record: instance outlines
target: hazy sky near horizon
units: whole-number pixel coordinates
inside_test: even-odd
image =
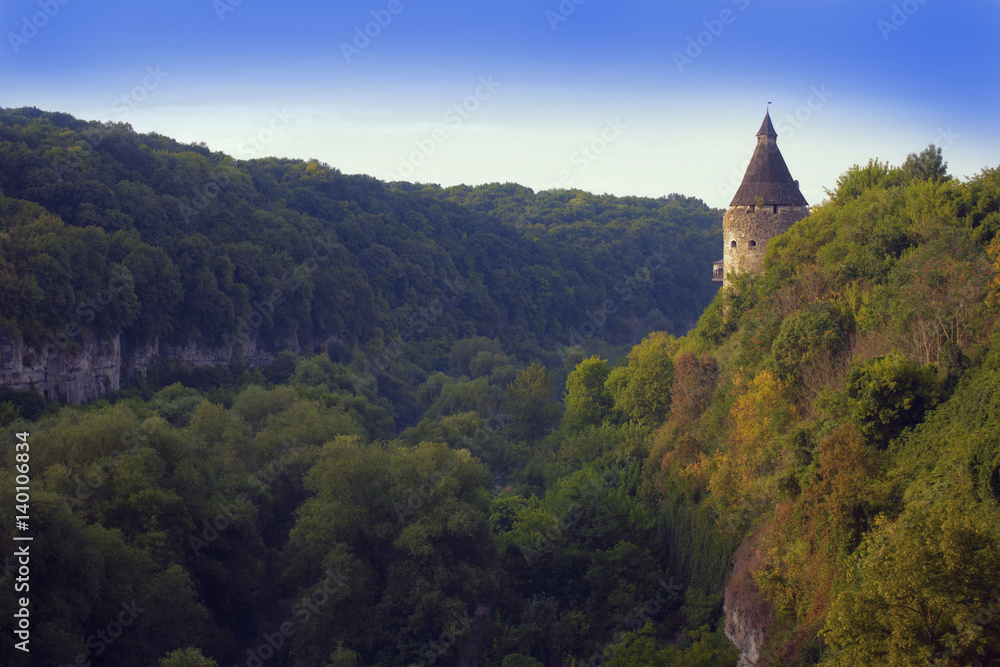
[[[810,204],[820,203],[843,170],[874,157],[896,164],[932,143],[942,146],[951,173],[963,178],[1000,164],[1000,3],[995,0],[799,0],[731,0],[656,2],[633,0],[350,0],[346,2],[251,0],[166,0],[87,2],[80,0],[5,0],[0,7],[0,107],[34,106],[91,120],[128,122],[139,132],[159,132],[185,142],[199,142],[242,159],[268,155],[320,160],[344,172],[447,185],[513,181],[535,189],[575,187],[598,193],[652,196],[681,192],[720,207],[727,206],[748,162],[768,101],[786,162]]]

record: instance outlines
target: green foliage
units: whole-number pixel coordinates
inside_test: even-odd
[[[494,415],[499,409],[503,394],[500,388],[490,383],[486,377],[480,377],[474,380],[469,380],[464,377],[457,380],[450,380],[441,387],[440,394],[429,407],[425,414],[432,417],[441,417],[468,412],[474,412],[484,418]]]
[[[253,426],[260,426],[266,418],[273,414],[277,414],[289,408],[295,401],[297,397],[295,391],[288,387],[282,387],[272,391],[268,391],[258,386],[250,386],[234,399],[232,409],[234,413]]]
[[[564,427],[571,430],[580,429],[586,426],[599,426],[609,417],[612,406],[612,399],[606,387],[609,374],[607,362],[595,355],[580,362],[566,380],[566,394],[564,399],[565,411],[562,421]]]
[[[689,352],[683,352],[676,357],[675,364],[674,380],[670,393],[671,405],[670,409],[672,417],[685,422],[693,422],[699,418],[710,402],[711,396],[719,379],[719,367],[717,361],[710,355],[697,356]]]
[[[616,368],[609,375],[606,381],[606,388],[613,403],[613,408],[627,419],[649,427],[657,426],[667,419],[670,407],[670,390],[673,382],[674,364],[672,357],[677,348],[675,339],[664,332],[657,332],[649,335],[629,352],[627,365]]]
[[[695,331],[698,338],[714,346],[721,345],[729,332],[724,314],[724,296],[720,291],[699,317]]]
[[[544,667],[543,663],[530,657],[519,654],[512,654],[504,657],[500,667]]]
[[[449,357],[449,373],[455,377],[465,376],[476,378],[483,374],[474,372],[472,366],[477,357],[481,360],[475,365],[482,367],[486,359],[504,356],[503,350],[498,340],[481,337],[476,337],[459,340],[452,347]]]
[[[832,241],[818,250],[817,257],[826,274],[837,284],[843,284],[857,279],[877,281],[883,281],[904,251],[915,244],[914,232],[903,209],[906,200],[904,191],[900,187],[887,190],[878,189],[848,204],[841,210],[831,213],[841,225]]]
[[[0,402],[0,426],[6,426],[23,417],[22,414],[21,406],[16,405],[9,401]]]
[[[786,381],[800,382],[803,372],[813,369],[824,362],[829,362],[843,352],[850,329],[850,323],[838,309],[828,302],[807,304],[784,320],[772,346],[773,368],[776,375]]]
[[[723,600],[721,594],[708,594],[695,587],[689,587],[685,593],[685,602],[680,612],[687,618],[689,627],[700,627],[717,617],[721,609]]]
[[[119,334],[126,348],[160,339],[161,348],[193,341],[277,351],[294,337],[303,352],[284,352],[262,369],[153,366],[131,391],[88,406],[57,410],[32,392],[0,391],[0,436],[13,445],[22,429],[31,432],[33,638],[39,664],[179,665],[242,664],[276,633],[286,638],[272,659],[287,665],[450,664],[734,665],[737,655],[722,633],[722,600],[745,610],[743,624],[771,619],[759,664],[993,664],[997,657],[1000,555],[1000,379],[990,242],[1000,229],[1000,175],[991,169],[964,183],[949,179],[937,148],[910,157],[900,169],[874,161],[845,173],[830,200],[770,245],[763,275],[738,275],[731,293],[716,296],[693,331],[678,341],[670,329],[693,320],[713,292],[706,263],[717,256],[719,213],[688,197],[618,198],[573,190],[537,193],[509,183],[441,188],[347,176],[318,163],[268,159],[240,163],[200,146],[28,109],[0,113],[0,327],[6,340],[20,336],[66,349]],[[100,657],[89,640],[133,601],[144,611]],[[0,457],[0,486],[15,487],[13,456]],[[657,268],[648,254],[669,242],[672,265]],[[0,663],[25,664],[5,643]],[[13,607],[11,587],[2,587],[0,606]],[[554,392],[564,385],[563,420]],[[219,192],[200,197],[214,178]]]
[[[505,388],[504,412],[510,420],[507,427],[512,440],[517,441],[523,440],[530,443],[536,442],[549,431],[559,416],[559,407],[552,398],[553,389],[547,370],[538,363],[534,363],[526,369],[520,372],[514,381]]]
[[[342,641],[330,656],[325,667],[357,667],[360,656],[357,652],[344,648]]]
[[[201,651],[195,647],[190,647],[186,649],[180,649],[173,651],[160,660],[159,667],[218,667],[218,663],[212,659],[204,657]]]
[[[888,163],[881,162],[877,159],[871,159],[866,166],[862,167],[856,165],[849,168],[847,172],[838,178],[835,191],[827,193],[833,202],[840,205],[844,205],[862,196],[866,191],[893,185],[899,182],[898,176]]]
[[[931,181],[947,181],[951,178],[947,173],[947,165],[942,156],[942,148],[931,145],[919,154],[910,153],[901,168],[904,181],[924,180]]]
[[[977,501],[988,507],[992,502],[1000,502],[1000,432],[996,427],[995,415],[1000,411],[1000,354],[994,346],[979,367],[967,373],[953,396],[930,415],[912,434],[901,442],[899,466],[902,474],[915,481],[907,488],[907,499],[938,505],[955,496]],[[955,475],[956,470],[967,471],[962,475]]]
[[[365,447],[355,438],[340,436],[322,448],[319,458],[306,477],[305,486],[315,494],[298,508],[298,520],[290,534],[287,580],[300,586],[321,578],[322,569],[333,572],[345,582],[333,594],[336,601],[323,607],[296,635],[293,653],[298,661],[319,660],[336,650],[338,641],[349,642],[365,663],[416,659],[419,645],[438,637],[454,616],[491,591],[489,531],[487,525],[488,499],[482,488],[487,470],[465,451],[454,451],[441,444],[424,443],[410,450],[391,445]],[[368,635],[363,629],[374,621],[381,629],[378,635]]]
[[[911,155],[900,169],[875,161],[844,174],[830,200],[769,245],[763,276],[738,276],[722,319],[720,298],[704,315],[694,334],[681,342],[680,350],[712,350],[722,377],[706,408],[694,400],[682,419],[675,403],[669,421],[656,433],[648,470],[649,486],[659,492],[666,543],[683,551],[701,550],[689,563],[678,562],[678,572],[720,557],[687,537],[694,517],[703,517],[705,527],[689,533],[711,532],[714,521],[739,534],[755,521],[761,541],[748,574],[774,615],[759,664],[813,665],[824,656],[836,664],[993,664],[998,649],[974,644],[993,630],[959,622],[974,615],[963,600],[964,566],[983,573],[999,552],[995,540],[952,532],[954,543],[967,545],[968,559],[947,543],[943,528],[912,530],[898,548],[888,546],[880,552],[888,563],[907,540],[930,550],[903,565],[876,566],[865,551],[900,513],[898,536],[912,520],[905,517],[977,516],[966,525],[997,526],[1000,471],[996,421],[995,319],[988,303],[991,257],[985,252],[996,228],[1000,183],[991,169],[964,184],[949,178],[938,149]],[[902,602],[890,596],[907,585],[915,598],[941,584],[940,597],[931,606],[936,648],[921,648],[920,628],[891,618]],[[980,622],[993,615],[988,587],[978,592]],[[674,358],[678,398],[695,396],[684,389],[680,358]],[[699,575],[709,596],[724,575]],[[819,630],[840,623],[835,645]],[[691,358],[684,362],[684,375],[698,377]],[[948,580],[957,599],[945,600]],[[767,370],[778,383],[760,381]],[[742,509],[744,521],[729,522]],[[711,421],[728,412],[729,422]]]
[[[995,522],[985,521],[973,510],[953,506],[946,516],[914,508],[893,524],[885,524],[870,533],[856,555],[857,568],[854,585],[843,592],[831,610],[825,633],[832,646],[830,664],[841,665],[871,664],[900,665],[923,664],[949,665],[988,664],[989,656],[1000,656],[1000,575],[1000,541]]]
[[[72,350],[91,338],[108,339],[120,333],[126,346],[160,340],[161,348],[198,341],[241,350],[251,341],[260,350],[278,351],[293,339],[307,349],[321,340],[364,352],[357,373],[402,340],[407,358],[425,373],[450,366],[453,375],[483,376],[502,389],[517,373],[504,350],[524,361],[539,359],[571,336],[597,307],[612,298],[618,306],[594,340],[622,344],[633,339],[635,320],[675,327],[696,317],[715,291],[713,283],[682,278],[699,274],[714,255],[721,214],[695,199],[673,195],[656,199],[591,195],[577,191],[537,194],[511,183],[449,188],[382,183],[366,176],[348,176],[321,163],[270,158],[242,161],[154,134],[137,134],[126,124],[91,123],[34,109],[0,110],[0,231],[7,240],[0,248],[0,330],[34,344]],[[670,271],[649,256],[663,246],[672,248]],[[407,409],[396,413],[406,425],[419,418]],[[450,348],[459,340],[473,341],[467,350]],[[479,351],[490,356],[471,362]]]
[[[46,407],[46,401],[35,391],[19,390],[3,387],[0,391],[0,404],[8,405],[8,413],[12,419],[16,416],[29,420],[35,420],[41,417]],[[0,421],[1,426],[11,422]]]
[[[916,181],[946,181],[951,178],[947,173],[947,164],[942,157],[942,149],[932,144],[919,154],[911,153],[901,167],[895,168],[876,159],[871,159],[865,167],[855,165],[839,178],[835,192],[826,191],[834,203],[844,205],[863,196],[866,192],[876,189],[886,189]]]
[[[912,427],[922,421],[925,412],[937,402],[939,389],[936,374],[933,369],[922,367],[898,354],[892,354],[866,361],[852,368],[847,377],[847,391],[852,417],[865,439],[879,449],[883,449],[905,429]]]
[[[721,632],[713,632],[708,625],[689,631],[678,644],[659,649],[655,640],[651,623],[647,625],[637,632],[624,634],[620,642],[605,649],[604,654],[606,660],[603,664],[618,667],[735,667],[739,656],[738,651],[729,642]]]

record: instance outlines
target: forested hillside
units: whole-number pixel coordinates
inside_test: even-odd
[[[441,364],[451,342],[474,334],[496,338],[522,359],[540,358],[577,336],[616,345],[636,343],[645,332],[662,328],[679,334],[691,327],[714,292],[705,267],[714,258],[721,215],[699,201],[675,195],[655,200],[592,195],[578,191],[539,193],[512,184],[449,188],[385,183],[363,176],[346,176],[318,162],[272,159],[238,161],[200,145],[183,145],[160,135],[134,133],[128,125],[85,122],[64,114],[0,109],[0,227],[2,231],[0,332],[23,337],[34,346],[72,347],[91,334],[103,339],[121,333],[124,346],[134,348],[153,339],[227,346],[251,337],[277,350],[294,343],[310,354],[325,344],[346,359],[354,348],[375,356],[400,335],[410,336],[406,358],[400,360],[401,381],[409,383],[414,366],[425,371]],[[602,323],[595,332],[586,325],[594,319]],[[603,309],[614,309],[615,318],[602,317]]]
[[[3,561],[0,663],[201,666],[218,665],[595,665],[733,667],[741,651],[762,665],[995,665],[1000,663],[1000,239],[1000,170],[989,169],[967,183],[951,179],[933,148],[896,167],[874,161],[845,173],[823,205],[769,245],[764,275],[737,277],[733,292],[716,295],[690,332],[660,298],[699,299],[696,289],[662,297],[661,276],[675,285],[708,277],[708,264],[680,247],[719,246],[719,215],[682,196],[655,201],[564,192],[536,194],[513,185],[442,189],[346,177],[318,164],[269,160],[232,164],[208,151],[111,127],[106,153],[81,147],[85,159],[129,167],[128,177],[90,187],[117,203],[121,182],[140,183],[164,217],[104,205],[94,219],[123,221],[80,227],[81,205],[60,207],[7,163],[59,149],[28,137],[78,137],[69,117],[17,111],[0,128],[22,138],[2,144],[6,231],[3,277],[32,305],[4,311],[4,326],[44,337],[47,308],[75,308],[75,272],[31,286],[68,265],[50,257],[46,270],[27,270],[19,240],[97,250],[97,267],[124,266],[134,286],[133,322],[111,318],[104,326],[125,336],[238,335],[239,293],[251,304],[282,276],[271,257],[303,262],[318,231],[335,231],[329,270],[354,287],[329,295],[314,282],[328,269],[309,270],[310,290],[266,325],[277,341],[284,325],[321,347],[282,352],[263,368],[160,369],[125,392],[85,406],[3,405],[0,482],[15,487],[15,442],[31,443],[31,662],[13,647],[16,562]],[[173,309],[157,324],[127,258],[132,251],[178,273]],[[169,203],[203,187],[214,160],[230,169],[230,183],[196,209],[192,245],[171,233]],[[180,315],[211,289],[231,300],[233,311]],[[229,267],[189,281],[225,249]],[[30,300],[34,290],[62,288],[63,301]],[[14,514],[6,510],[1,535],[12,545]]]
[[[874,160],[843,175],[827,202],[769,246],[764,276],[742,276],[728,302],[720,295],[703,316],[695,333],[682,339],[676,360],[699,359],[703,372],[687,383],[675,378],[672,397],[703,396],[706,383],[713,388],[703,410],[681,413],[674,410],[654,438],[646,468],[661,507],[689,506],[703,519],[702,531],[742,538],[726,593],[731,624],[768,629],[763,645],[741,631],[745,645],[761,649],[760,665],[1000,665],[1000,345],[997,322],[1000,290],[1000,170],[989,169],[964,184],[948,177],[939,151],[932,147],[896,168]]]

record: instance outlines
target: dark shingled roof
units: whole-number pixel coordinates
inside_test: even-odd
[[[777,135],[769,116],[769,112],[766,112],[765,118],[760,129],[757,134],[758,138],[763,135],[776,139]]]
[[[758,134],[758,143],[745,174],[743,180],[732,201],[730,206],[748,206],[757,204],[770,205],[801,206],[808,205],[800,191],[797,182],[792,177],[776,144],[777,135],[767,112]]]

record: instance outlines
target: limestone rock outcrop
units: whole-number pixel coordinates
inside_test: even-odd
[[[37,347],[26,344],[21,338],[0,333],[0,387],[36,391],[48,400],[57,400],[70,404],[77,404],[96,399],[108,392],[122,389],[129,378],[146,375],[151,364],[173,358],[188,367],[228,365],[238,360],[252,366],[263,365],[274,359],[274,353],[264,348],[256,338],[247,338],[230,345],[214,345],[193,340],[181,345],[164,343],[157,339],[142,347],[124,349],[120,335],[106,340],[87,337],[71,346],[42,345]],[[283,345],[288,349],[298,350],[297,340],[292,335]]]
[[[724,612],[726,620],[725,636],[742,652],[737,667],[752,667],[757,664],[771,618],[770,606],[756,585],[752,573],[760,566],[762,555],[757,548],[759,536],[755,534],[744,541],[736,551],[733,570],[724,595]]]

